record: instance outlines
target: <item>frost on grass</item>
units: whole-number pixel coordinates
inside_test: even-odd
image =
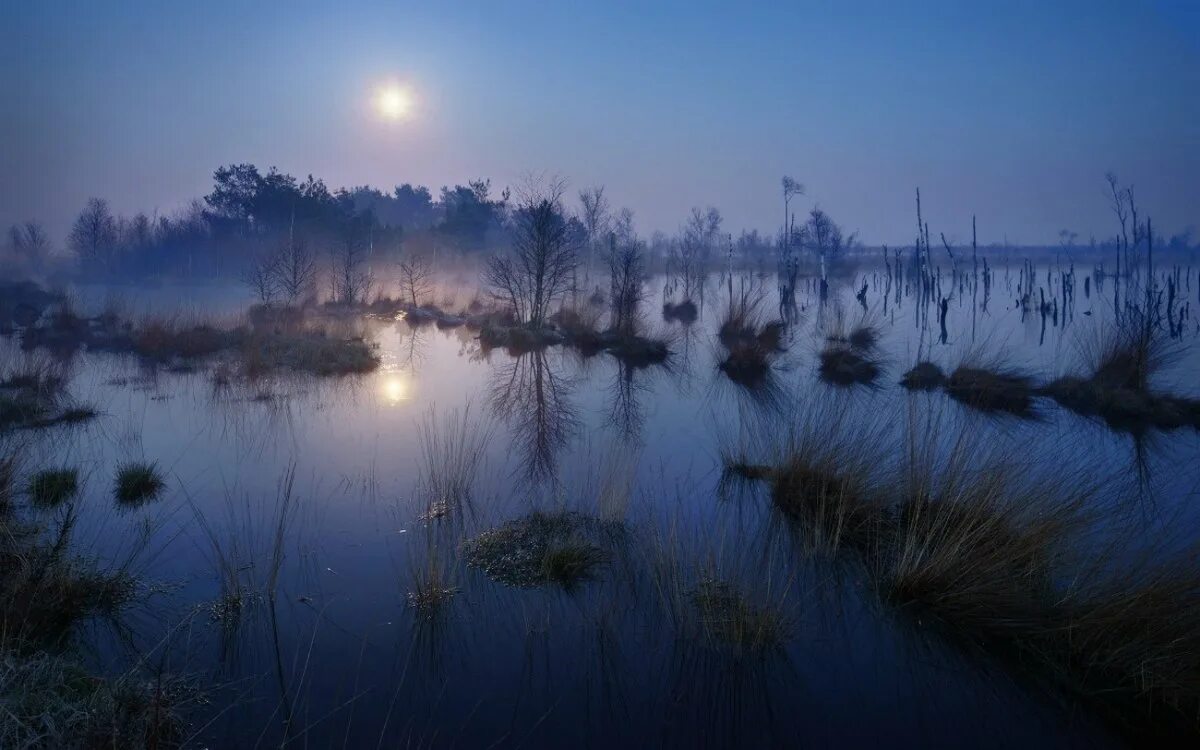
[[[569,588],[594,577],[600,568],[610,560],[612,547],[623,529],[620,525],[569,512],[549,514],[536,512],[525,517],[507,522],[464,543],[462,549],[465,560],[470,566],[480,569],[490,578],[505,585],[528,588],[551,584]]]

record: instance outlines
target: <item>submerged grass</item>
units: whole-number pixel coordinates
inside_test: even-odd
[[[791,624],[782,611],[773,606],[753,604],[732,582],[705,575],[690,593],[691,601],[696,610],[704,636],[736,649],[740,653],[761,653],[780,649],[791,635]]]

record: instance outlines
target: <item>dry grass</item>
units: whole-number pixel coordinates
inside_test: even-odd
[[[1195,738],[1200,732],[1200,557],[1195,550],[1183,556],[1165,561],[1142,560],[1115,570],[1106,565],[1072,581],[1054,608],[1055,626],[1044,640],[1042,656],[1060,678],[1083,696],[1098,701],[1127,723],[1133,721],[1153,735]]]
[[[451,513],[458,517],[471,508],[472,490],[484,458],[492,432],[492,423],[473,417],[470,403],[460,411],[455,409],[439,420],[434,407],[430,408],[416,429],[422,463],[419,476],[419,493],[426,503],[426,515],[432,516],[437,509],[439,517]]]
[[[816,551],[834,553],[844,544],[863,545],[878,524],[881,515],[878,455],[887,453],[886,428],[870,418],[850,411],[851,401],[834,399],[804,407],[793,417],[782,436],[774,424],[763,425],[751,439],[751,445],[735,457],[727,454],[725,462],[728,477],[748,481],[766,479],[774,506],[797,523],[806,543]]]
[[[919,420],[910,414],[905,467],[895,487],[899,498],[885,533],[881,535],[871,560],[877,585],[887,601],[927,614],[963,633],[979,639],[1021,637],[1047,627],[1054,598],[1053,575],[1065,561],[1071,535],[1085,527],[1084,507],[1094,494],[1093,484],[1081,477],[1027,466],[990,452],[974,434],[963,430],[945,451],[939,451],[935,436],[946,433],[938,418]]]
[[[1200,401],[1155,393],[1151,386],[1151,378],[1178,354],[1155,331],[1148,330],[1135,318],[1123,324],[1112,324],[1091,340],[1085,339],[1081,347],[1082,358],[1091,372],[1086,377],[1064,376],[1046,385],[1041,392],[1065,408],[1086,417],[1098,417],[1113,429],[1136,433],[1143,432],[1151,427],[1168,430],[1190,425],[1200,428]]]

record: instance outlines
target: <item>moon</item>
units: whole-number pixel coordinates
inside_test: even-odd
[[[405,86],[390,84],[381,88],[376,95],[375,105],[380,116],[387,120],[399,121],[408,118],[413,108],[413,99],[411,91]]]

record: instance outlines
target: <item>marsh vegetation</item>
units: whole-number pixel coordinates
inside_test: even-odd
[[[1200,734],[1196,473],[1186,458],[1200,448],[1195,322],[1181,300],[1200,285],[1184,254],[1156,270],[1138,268],[1136,246],[1120,244],[1121,274],[1105,269],[1108,255],[1066,256],[991,246],[966,262],[947,239],[940,254],[925,235],[905,250],[864,248],[819,208],[775,239],[727,236],[716,208],[691,211],[676,237],[638,238],[631,214],[610,211],[601,188],[586,188],[576,210],[564,183],[544,180],[497,199],[483,182],[446,194],[442,230],[429,224],[405,239],[351,209],[337,220],[244,222],[222,174],[215,200],[252,252],[239,278],[134,295],[92,278],[59,285],[11,284],[0,308],[0,537],[5,601],[0,628],[0,744],[16,746],[223,746],[251,736],[264,745],[478,744],[775,745],[802,737],[832,745],[853,725],[868,744],[1064,744],[1193,743]],[[817,728],[790,707],[816,706],[829,723]]]

